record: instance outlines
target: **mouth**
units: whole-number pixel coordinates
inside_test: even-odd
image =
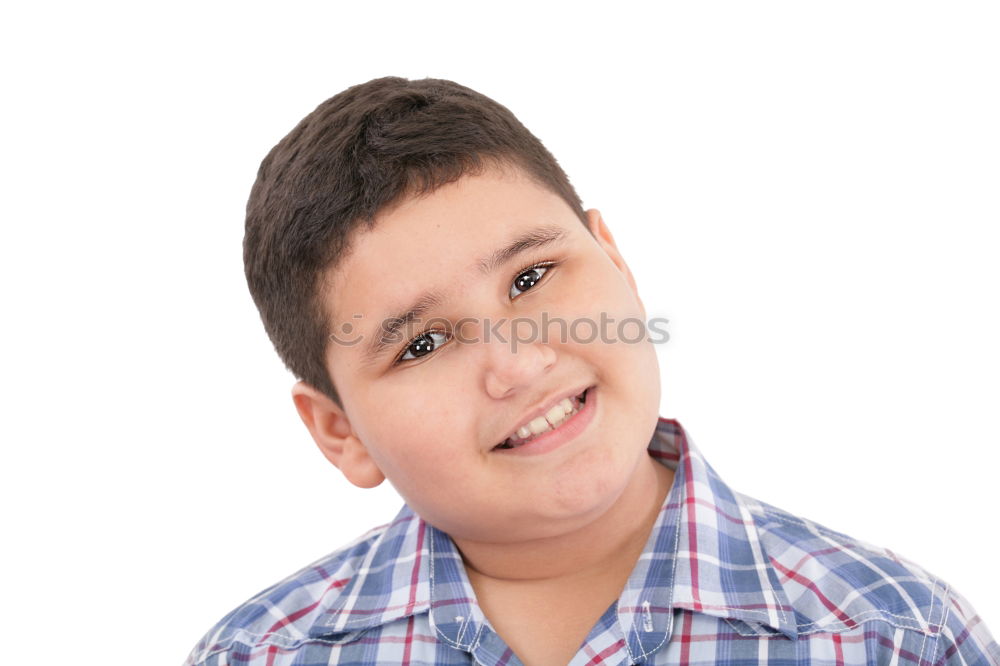
[[[549,439],[549,433],[560,432],[568,425],[577,420],[579,414],[586,409],[588,396],[592,394],[593,385],[584,390],[579,394],[564,399],[552,407],[543,415],[537,417],[522,425],[510,436],[493,448],[494,451],[499,451],[515,449],[531,444],[542,438]]]

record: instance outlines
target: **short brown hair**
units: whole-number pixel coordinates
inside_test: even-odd
[[[353,234],[360,227],[372,229],[376,213],[406,197],[428,193],[465,175],[479,174],[490,165],[512,165],[563,199],[586,225],[582,202],[555,159],[506,107],[479,93],[451,81],[436,79],[410,80],[389,76],[351,87],[320,104],[269,152],[262,162],[247,204],[244,245],[245,273],[251,293],[269,337],[290,372],[341,404],[325,363],[330,321],[321,301],[321,276],[344,257]]]

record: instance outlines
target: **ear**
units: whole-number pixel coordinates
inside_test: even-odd
[[[322,453],[333,465],[337,467],[352,484],[362,488],[369,488],[377,486],[386,478],[369,454],[367,448],[355,435],[346,414],[343,409],[324,394],[305,382],[299,381],[292,387],[292,397],[299,415]]]
[[[645,308],[638,293],[637,285],[631,272],[618,249],[611,233],[599,211],[595,209],[591,209],[585,212],[588,222],[590,233],[616,266],[624,275],[627,282],[631,288],[640,306],[645,318]]]

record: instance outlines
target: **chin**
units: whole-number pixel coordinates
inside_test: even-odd
[[[552,486],[544,498],[540,498],[538,503],[539,509],[547,509],[547,514],[554,520],[568,522],[577,520],[586,521],[595,519],[612,507],[629,485],[635,465],[625,460],[612,460],[606,455],[592,454],[593,461],[588,470],[578,465],[579,475],[567,474]]]

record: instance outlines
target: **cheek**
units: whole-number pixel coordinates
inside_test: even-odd
[[[642,316],[641,306],[624,276],[610,261],[600,261],[601,270],[588,269],[576,271],[569,281],[571,287],[562,294],[572,310],[593,318],[599,320],[601,313],[605,313],[607,317],[613,317],[617,320]],[[587,264],[592,267],[594,262]]]
[[[470,450],[476,443],[471,438],[465,412],[441,395],[423,388],[415,387],[385,394],[385,403],[395,407],[374,412],[371,429],[372,441],[376,442],[373,455],[390,481],[404,494],[407,490],[445,483],[444,479],[458,472],[457,458],[462,448]]]

